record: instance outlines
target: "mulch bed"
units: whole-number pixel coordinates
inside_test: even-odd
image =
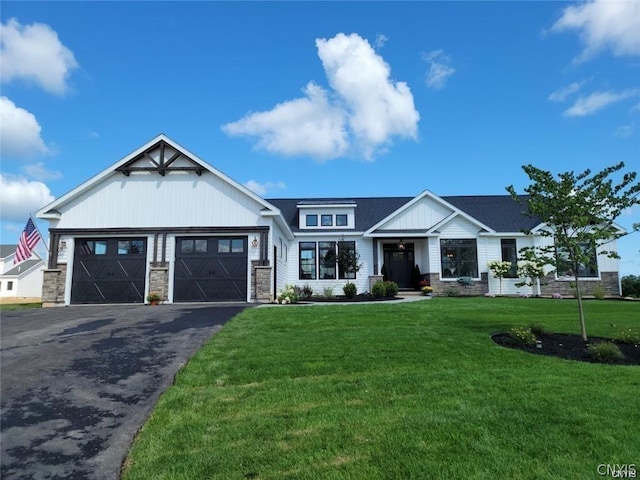
[[[389,297],[377,298],[370,294],[359,294],[354,297],[350,298],[343,295],[337,295],[333,297],[329,297],[313,296],[308,298],[302,299],[300,303],[307,303],[309,302],[314,303],[329,302],[334,303],[338,302],[351,303],[365,302],[398,300],[401,297]]]
[[[624,356],[624,360],[609,362],[609,364],[620,365],[640,365],[640,345],[633,345],[617,342],[609,338],[597,337],[589,337],[589,341],[585,343],[580,335],[572,334],[548,333],[538,335],[538,339],[542,341],[542,348],[522,346],[514,343],[509,334],[510,333],[500,333],[492,336],[493,341],[502,346],[521,350],[532,354],[552,356],[564,359],[586,362],[600,363],[590,357],[586,349],[591,344],[603,342],[612,342],[619,346]]]

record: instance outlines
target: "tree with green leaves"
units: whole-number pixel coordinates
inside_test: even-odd
[[[528,164],[522,167],[532,183],[524,189],[528,197],[520,197],[512,185],[506,189],[517,202],[526,202],[528,209],[527,215],[538,218],[541,222],[535,233],[553,240],[547,244],[524,248],[520,251],[526,258],[570,273],[574,280],[583,341],[587,341],[587,337],[580,283],[581,272],[588,268],[596,253],[612,258],[619,258],[617,252],[605,249],[607,244],[631,232],[625,232],[616,226],[615,221],[627,209],[640,203],[640,183],[636,181],[636,172],[622,173],[625,163],[621,162],[593,174],[589,168],[581,173],[566,172],[556,175]],[[634,224],[632,231],[636,231],[640,225]]]

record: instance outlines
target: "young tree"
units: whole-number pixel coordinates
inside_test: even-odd
[[[588,169],[576,175],[573,171],[558,174],[556,179],[553,174],[530,165],[522,166],[532,183],[523,190],[529,195],[525,199],[528,209],[528,215],[539,219],[543,225],[537,232],[540,236],[553,238],[553,244],[543,246],[529,247],[523,249],[529,258],[535,257],[537,262],[559,268],[566,268],[574,277],[582,337],[585,342],[587,337],[579,278],[581,269],[588,265],[592,261],[594,252],[613,258],[620,258],[616,252],[600,249],[613,240],[627,234],[616,227],[614,222],[626,209],[640,203],[640,183],[636,182],[636,172],[623,173],[621,180],[617,174],[624,168],[624,163],[620,162],[594,174]],[[506,188],[516,201],[523,202],[512,185]],[[618,176],[616,183],[611,176]],[[637,230],[638,225],[634,225],[633,231]]]
[[[499,278],[499,294],[502,295],[502,280],[505,276],[509,274],[512,266],[512,263],[508,261],[493,260],[493,261],[488,262],[488,266],[494,276],[495,277]]]

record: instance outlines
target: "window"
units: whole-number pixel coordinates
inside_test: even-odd
[[[349,258],[353,262],[357,263],[358,259],[355,249],[356,247],[355,241],[344,241],[338,243],[338,249],[339,255],[343,258]],[[356,279],[356,274],[354,266],[345,265],[339,265],[339,279]]]
[[[598,277],[598,272],[596,250],[594,246],[586,243],[580,246],[583,252],[588,255],[589,258],[587,263],[580,263],[578,266],[578,277]],[[557,266],[557,276],[561,277],[567,276],[574,277],[574,269],[568,259],[568,256],[566,250],[562,248],[556,248]]]
[[[311,227],[319,226],[318,225],[318,217],[316,214],[310,215],[312,214],[308,214],[307,216],[306,214],[306,226]]]
[[[7,291],[12,291],[13,289],[13,281],[7,281]]]
[[[207,239],[182,239],[180,247],[182,254],[207,253]]]
[[[105,255],[106,253],[107,242],[104,240],[99,241],[95,241],[79,240],[77,248],[79,248],[80,256],[95,255]]]
[[[478,278],[477,244],[475,239],[440,239],[442,278],[452,278],[467,277]]]
[[[345,214],[337,214],[336,217],[336,226],[347,226],[348,224],[348,216]]]
[[[505,278],[517,278],[517,254],[516,239],[501,239],[501,249],[502,261],[506,261],[511,262],[511,267],[509,272],[505,276]]]
[[[118,245],[117,252],[118,250],[118,255],[139,254],[143,252],[144,244],[143,240],[134,240],[130,241],[126,240],[122,241],[118,241]]]
[[[321,225],[324,226],[333,226],[333,216],[329,214],[324,214],[322,215],[321,216]]]
[[[299,252],[300,280],[311,280],[316,279],[316,242],[300,242],[299,247]]]
[[[244,253],[244,239],[218,239],[218,253]]]
[[[318,246],[319,248],[319,258],[320,262],[319,269],[319,279],[336,279],[336,242],[319,242]]]

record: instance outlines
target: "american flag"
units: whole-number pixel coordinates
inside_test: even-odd
[[[29,259],[35,246],[41,238],[40,234],[33,221],[30,217],[25,227],[21,234],[18,246],[15,253],[14,264],[25,260]]]

